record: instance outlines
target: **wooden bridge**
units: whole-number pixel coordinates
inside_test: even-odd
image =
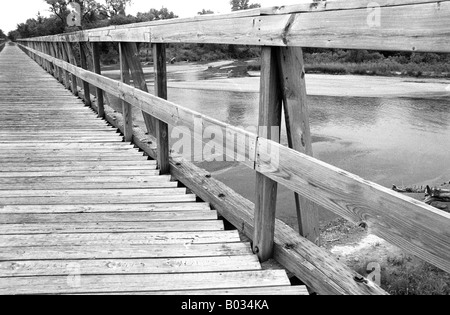
[[[305,286],[292,286],[284,270],[262,268],[262,263],[272,258],[303,282],[311,291],[320,294],[387,294],[380,287],[366,280],[319,247],[320,239],[318,211],[327,209],[354,223],[365,223],[378,236],[450,273],[450,215],[313,158],[301,46],[336,48],[450,52],[450,1],[408,0],[382,0],[375,9],[366,1],[340,1],[245,11],[226,15],[216,15],[104,28],[46,37],[20,40],[17,47],[8,44],[0,55],[0,286],[0,294],[84,294],[88,293],[201,294],[307,294]],[[253,134],[167,101],[166,44],[178,42],[263,45],[260,108],[260,134]],[[232,146],[225,154],[235,160],[238,153],[246,157],[242,163],[257,173],[256,204],[250,202],[188,161],[170,155],[168,125],[186,127],[201,137],[203,143]],[[300,235],[275,217],[278,183],[295,192]],[[120,51],[121,82],[101,76],[99,47],[102,42],[117,43]],[[136,43],[150,43],[153,48],[155,75],[155,93],[148,93]],[[290,148],[282,146],[271,131],[281,125],[283,104]],[[104,101],[105,92],[123,101],[122,112],[114,117]],[[212,125],[222,129],[226,139],[203,139],[203,129]],[[133,125],[132,107],[142,111],[148,133]],[[381,14],[381,25],[368,23],[370,14]],[[235,227],[226,229],[218,214]],[[235,136],[246,141],[235,143]]]

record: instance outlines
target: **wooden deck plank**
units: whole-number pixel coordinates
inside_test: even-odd
[[[13,214],[17,213],[22,214],[28,213],[29,214],[57,214],[72,213],[76,214],[83,213],[104,213],[111,212],[115,213],[120,212],[162,212],[185,211],[195,211],[210,210],[210,205],[207,203],[196,202],[193,197],[190,201],[183,203],[171,202],[152,203],[120,204],[88,204],[80,205],[81,204],[72,205],[0,205],[0,214]]]
[[[26,184],[30,185],[37,184],[46,184],[66,182],[67,183],[108,183],[127,182],[131,183],[136,182],[167,182],[171,180],[171,176],[161,176],[155,175],[151,176],[141,175],[122,175],[116,176],[105,173],[105,174],[89,176],[90,175],[84,176],[52,176],[44,177],[40,176],[30,177],[22,177],[0,178],[0,184],[3,189],[8,189],[8,185],[15,184]]]
[[[60,171],[38,172],[0,172],[0,178],[6,178],[29,177],[60,177],[62,176],[73,177],[102,176],[123,176],[155,176],[159,175],[159,171],[155,170],[122,170],[86,171],[81,171]]]
[[[184,244],[188,246],[192,244],[236,243],[241,241],[237,231],[213,231],[211,232],[167,232],[163,233],[159,232],[137,233],[113,233],[59,234],[11,235],[0,235],[0,247],[36,247],[59,246],[81,246],[88,245],[105,246],[125,244],[130,245],[157,245]]]
[[[80,275],[111,275],[142,274],[164,274],[187,273],[221,272],[234,271],[240,271],[261,270],[261,266],[258,260],[255,256],[246,255],[244,256],[226,256],[210,257],[176,258],[130,259],[86,260],[64,260],[18,261],[0,262],[0,278],[7,278],[36,276],[68,276],[72,274],[74,267],[79,269]]]
[[[0,206],[7,205],[68,205],[105,204],[113,203],[116,204],[151,203],[184,202],[192,202],[196,201],[196,195],[186,195],[182,194],[176,195],[167,194],[163,195],[145,196],[133,196],[133,199],[129,196],[105,196],[98,192],[98,196],[84,196],[82,195],[74,196],[44,197],[24,197],[0,198]]]
[[[108,246],[105,245],[91,246],[84,245],[80,246],[66,245],[68,246],[28,247],[0,247],[0,261],[21,261],[58,260],[103,259],[133,259],[170,258],[193,257],[237,256],[248,255],[254,255],[249,244],[240,242],[238,243],[195,244],[187,246],[182,244],[144,245],[115,244]]]
[[[128,233],[167,232],[179,232],[202,231],[224,231],[224,225],[222,221],[215,220],[211,221],[188,221],[134,222],[94,222],[72,223],[52,223],[42,222],[35,224],[5,224],[0,227],[0,235],[16,235],[47,234],[75,234],[98,233]]]
[[[156,165],[154,165],[143,163],[140,165],[123,165],[126,163],[116,163],[119,165],[114,165],[113,163],[104,165],[103,163],[89,163],[87,162],[83,164],[73,165],[60,166],[55,163],[55,166],[38,166],[31,165],[29,166],[1,166],[0,173],[19,173],[24,172],[28,173],[33,172],[43,172],[41,173],[50,172],[57,172],[59,171],[64,172],[71,171],[69,172],[82,171],[106,171],[129,170],[140,170],[138,171],[148,170],[153,171],[157,169]]]
[[[121,196],[138,197],[142,196],[181,195],[186,194],[186,188],[156,188],[154,189],[111,189],[96,191],[98,190],[39,190],[23,191],[19,190],[15,191],[11,190],[6,190],[0,191],[0,200],[8,201],[8,198],[23,197],[57,197],[61,196],[70,197],[75,197],[77,196],[87,198],[91,196],[95,196],[99,193],[106,196]]]
[[[248,271],[244,272],[204,273],[170,274],[142,275],[119,275],[97,276],[80,276],[78,284],[76,279],[70,281],[67,276],[51,277],[25,277],[3,278],[0,284],[0,294],[55,294],[119,292],[134,292],[180,290],[212,289],[245,288],[273,286],[289,286],[290,284],[284,271]]]
[[[195,290],[183,291],[165,291],[163,292],[157,291],[139,292],[135,293],[121,292],[110,294],[111,295],[168,295],[172,296],[177,295],[183,295],[194,296],[198,295],[217,296],[278,296],[309,296],[308,289],[304,286],[275,286],[271,287],[248,288],[220,289]]]
[[[160,181],[158,178],[150,182],[133,182],[129,181],[119,182],[96,182],[90,183],[84,182],[73,182],[67,181],[48,183],[35,183],[31,184],[13,183],[4,186],[0,183],[0,192],[7,190],[19,190],[23,191],[30,190],[28,191],[39,190],[75,190],[90,189],[96,190],[117,189],[126,190],[141,189],[145,188],[149,189],[156,188],[175,188],[179,186],[178,182]]]
[[[0,210],[0,224],[45,224],[49,223],[54,224],[70,223],[115,222],[141,222],[145,225],[145,222],[166,221],[186,221],[186,224],[192,223],[188,221],[193,221],[218,220],[218,215],[216,211],[208,210],[202,211],[189,211],[186,213],[183,211],[161,212],[122,212],[116,213],[112,212],[96,213],[82,213],[54,214],[50,215],[46,214],[31,214],[27,213],[21,214],[11,214],[13,213],[5,214]]]

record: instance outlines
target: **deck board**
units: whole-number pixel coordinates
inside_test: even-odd
[[[201,202],[169,175],[161,175],[156,161],[152,161],[130,143],[123,142],[123,136],[103,120],[96,117],[95,113],[16,47],[7,45],[0,56],[0,294],[233,294],[284,294],[307,295],[306,287],[300,286],[292,287],[284,270],[263,270],[249,243],[242,242],[236,230],[228,231],[208,203]]]

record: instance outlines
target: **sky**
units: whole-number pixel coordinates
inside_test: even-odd
[[[227,13],[231,11],[229,0],[193,0],[189,1],[185,0],[133,0],[132,5],[127,8],[127,13],[135,15],[138,12],[148,12],[151,8],[155,8],[159,9],[163,6],[172,11],[180,17],[188,17],[193,16],[203,9],[214,11],[216,13]],[[42,0],[11,0],[9,1],[2,1],[0,9],[0,28],[6,33],[12,30],[16,29],[16,25],[25,22],[27,19],[36,17],[38,11],[44,16],[49,16],[48,5]],[[305,2],[305,0],[254,0],[249,3],[259,3],[264,7],[287,5]],[[100,3],[104,3],[104,0],[96,0]]]

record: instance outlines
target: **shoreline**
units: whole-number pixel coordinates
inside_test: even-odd
[[[409,98],[433,98],[450,97],[450,79],[426,79],[368,76],[346,75],[308,74],[306,76],[307,91],[308,95],[315,96],[358,97]],[[186,82],[168,82],[168,87],[171,88],[196,90],[225,91],[247,93],[259,93],[260,78],[255,76],[253,77],[218,79],[214,79]],[[149,82],[149,86],[154,84]],[[201,81],[201,85],[197,83]]]
[[[362,75],[306,74],[307,95],[314,96],[353,97],[388,98],[445,98],[450,97],[450,79],[444,78],[427,78],[380,76]],[[212,91],[225,91],[241,93],[259,93],[260,83],[260,71],[249,71],[250,76],[244,77],[227,78],[225,73],[214,73],[218,76],[211,73],[211,68],[226,67],[233,63],[233,61],[220,61],[206,64],[191,63],[167,65],[168,76],[168,87],[174,89],[182,89]],[[152,75],[154,69],[150,66],[144,66],[144,71],[148,86],[154,86]],[[117,79],[120,75],[119,70],[108,68],[102,73],[108,77]],[[183,76],[189,74],[189,80],[178,80],[177,76]],[[211,76],[207,78],[201,77],[207,73]]]

